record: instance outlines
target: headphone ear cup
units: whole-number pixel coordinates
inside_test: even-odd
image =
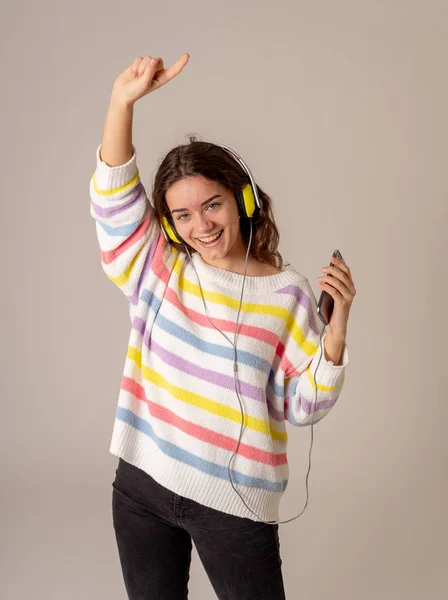
[[[174,225],[175,224],[171,222],[163,215],[161,226],[165,233],[165,237],[168,237],[172,241],[177,243],[182,244],[182,238],[178,234]]]
[[[236,193],[235,191],[235,197],[237,204],[238,212],[240,216],[241,217],[247,217],[246,210],[245,208],[243,195],[241,191],[237,191]]]
[[[255,212],[256,204],[254,193],[252,187],[250,183],[248,183],[239,194],[240,198],[240,202],[243,208],[244,216],[251,218]]]

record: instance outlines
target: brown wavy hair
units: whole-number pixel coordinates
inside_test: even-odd
[[[170,186],[182,179],[194,176],[201,176],[224,185],[229,190],[234,193],[241,190],[249,183],[249,179],[244,169],[228,152],[218,145],[209,142],[199,141],[191,134],[188,144],[180,145],[169,151],[160,164],[155,175],[152,196],[155,216],[160,226],[162,217],[171,217],[165,195]],[[257,190],[263,206],[262,210],[256,209],[252,218],[252,239],[250,253],[255,259],[281,269],[285,264],[278,250],[279,234],[275,221],[270,197],[257,185]],[[250,232],[249,217],[241,217],[240,222],[241,234],[247,248],[249,242]],[[180,251],[185,252],[183,245],[170,241]],[[196,250],[190,247],[192,252]]]

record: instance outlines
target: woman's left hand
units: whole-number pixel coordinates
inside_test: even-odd
[[[319,288],[332,296],[334,300],[334,308],[328,325],[329,331],[335,339],[341,339],[345,340],[347,332],[347,326],[350,310],[356,291],[351,274],[350,269],[343,261],[331,256],[331,261],[335,266],[324,267],[322,270],[326,275],[319,278]]]

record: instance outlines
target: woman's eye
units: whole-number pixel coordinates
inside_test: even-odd
[[[177,220],[186,220],[181,217],[187,216],[188,218],[188,214],[184,213],[178,216]],[[219,206],[220,203],[212,203],[207,206],[207,209],[213,206]]]

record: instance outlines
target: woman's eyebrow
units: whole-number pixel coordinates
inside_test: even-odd
[[[212,200],[221,196],[220,194],[215,194],[215,195],[201,203],[201,207],[202,206]],[[187,211],[189,210],[186,208],[179,208],[171,211],[172,214],[176,212],[180,212]]]

